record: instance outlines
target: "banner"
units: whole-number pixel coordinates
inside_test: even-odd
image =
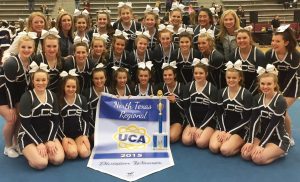
[[[152,97],[136,96],[115,98],[117,97],[109,94],[102,94],[98,104],[97,112],[97,116],[95,124],[95,136],[94,147],[92,154],[88,163],[88,167],[117,177],[129,181],[134,181],[145,176],[164,169],[174,165],[169,143],[169,130],[170,126],[169,119],[169,101],[162,97]]]

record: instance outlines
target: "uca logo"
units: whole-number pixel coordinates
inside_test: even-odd
[[[146,129],[135,125],[131,125],[127,126],[121,126],[119,127],[117,132],[115,133],[114,134],[113,139],[118,143],[118,147],[124,149],[132,150],[137,149],[141,149],[146,148],[146,147],[150,142],[151,138],[147,133]]]

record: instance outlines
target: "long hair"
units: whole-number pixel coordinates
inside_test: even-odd
[[[234,18],[235,22],[234,29],[236,30],[240,29],[240,22],[239,18],[234,10],[226,10],[222,15],[220,19],[220,31],[218,35],[216,36],[222,41],[223,41],[225,36],[227,35],[225,34],[228,34],[226,27],[224,25],[224,20],[227,15],[232,15]]]
[[[71,24],[72,26],[70,30],[68,32],[68,37],[73,40],[73,19],[72,15],[65,11],[62,11],[62,13],[61,11],[57,17],[56,22],[56,27],[58,31],[58,32],[62,33],[63,32],[62,27],[62,18],[65,16],[69,16],[71,20]]]
[[[65,93],[65,87],[68,80],[75,80],[76,84],[76,92],[78,95],[80,88],[80,87],[78,79],[76,76],[69,75],[61,79],[60,84],[59,97],[59,101],[60,105],[62,105],[64,101]]]
[[[29,15],[28,20],[26,26],[26,31],[29,32],[33,32],[32,25],[33,18],[37,17],[37,16],[42,18],[44,21],[44,29],[48,30],[46,29],[48,29],[48,25],[47,20],[44,14],[40,12],[33,12]]]
[[[55,35],[50,34],[48,35],[44,38],[42,49],[42,51],[45,55],[45,45],[47,40],[55,40],[57,41],[58,51],[56,55],[57,60],[57,64],[59,68],[60,67],[62,66],[61,59],[60,47],[59,40]]]
[[[288,41],[289,42],[287,46],[286,47],[288,51],[289,53],[290,51],[290,53],[295,51],[297,46],[297,40],[295,34],[295,33],[291,28],[287,28],[284,32],[275,32],[274,35],[282,35],[284,41]]]

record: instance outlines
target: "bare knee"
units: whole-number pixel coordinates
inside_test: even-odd
[[[56,165],[57,165],[57,166],[62,164],[64,160],[64,156],[65,157],[63,153],[62,154],[58,154],[53,157],[50,157],[49,160],[51,164]]]
[[[252,160],[255,164],[260,165],[265,165],[269,163],[267,160],[266,161],[264,157],[255,157],[253,158],[252,159]]]
[[[34,160],[30,160],[28,161],[30,166],[35,169],[40,170],[42,170],[46,168],[48,164],[48,160],[46,159],[32,159]]]
[[[220,149],[220,147],[216,144],[211,143],[209,146],[210,151],[213,153],[219,153]]]
[[[76,159],[78,155],[78,153],[77,149],[76,149],[72,147],[73,148],[70,148],[66,150],[65,149],[66,158],[69,159]]]
[[[170,132],[170,141],[171,143],[175,143],[175,142],[179,141],[180,137],[180,134],[174,132]]]
[[[227,147],[226,145],[222,145],[220,149],[221,154],[227,157],[234,155],[234,154],[231,148]]]
[[[200,139],[196,141],[197,148],[198,147],[202,149],[204,149],[208,147],[209,143],[210,142],[202,139]]]
[[[185,145],[189,146],[193,144],[194,143],[192,138],[190,137],[183,137],[182,139],[182,143]]]

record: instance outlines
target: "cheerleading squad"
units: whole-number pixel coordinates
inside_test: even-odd
[[[265,54],[255,47],[252,40],[250,28],[240,28],[238,17],[233,10],[226,10],[220,18],[220,30],[214,26],[212,14],[207,8],[201,9],[198,16],[198,25],[192,28],[182,24],[182,7],[174,5],[170,13],[170,20],[168,25],[157,25],[157,10],[147,6],[142,24],[132,21],[132,8],[130,3],[119,3],[119,19],[111,26],[109,12],[105,10],[97,12],[97,27],[89,28],[89,17],[87,13],[76,10],[73,16],[66,12],[62,12],[58,15],[56,28],[45,30],[46,20],[45,15],[35,11],[29,16],[27,30],[18,34],[10,47],[4,54],[0,78],[0,114],[5,120],[3,131],[5,142],[4,154],[10,157],[18,157],[21,152],[28,161],[29,165],[36,169],[43,169],[49,164],[60,165],[65,159],[86,158],[90,155],[93,142],[97,102],[103,92],[119,96],[154,96],[159,89],[170,102],[170,142],[176,142],[180,140],[186,145],[195,145],[200,148],[208,148],[214,153],[220,153],[225,156],[231,156],[241,153],[242,158],[261,165],[268,164],[281,157],[286,155],[292,143],[290,126],[291,122],[287,110],[295,101],[299,94],[298,88],[299,74],[299,53],[296,49],[296,40],[293,32],[288,25],[280,27],[273,35],[271,49]],[[77,31],[73,32],[73,23]]]

